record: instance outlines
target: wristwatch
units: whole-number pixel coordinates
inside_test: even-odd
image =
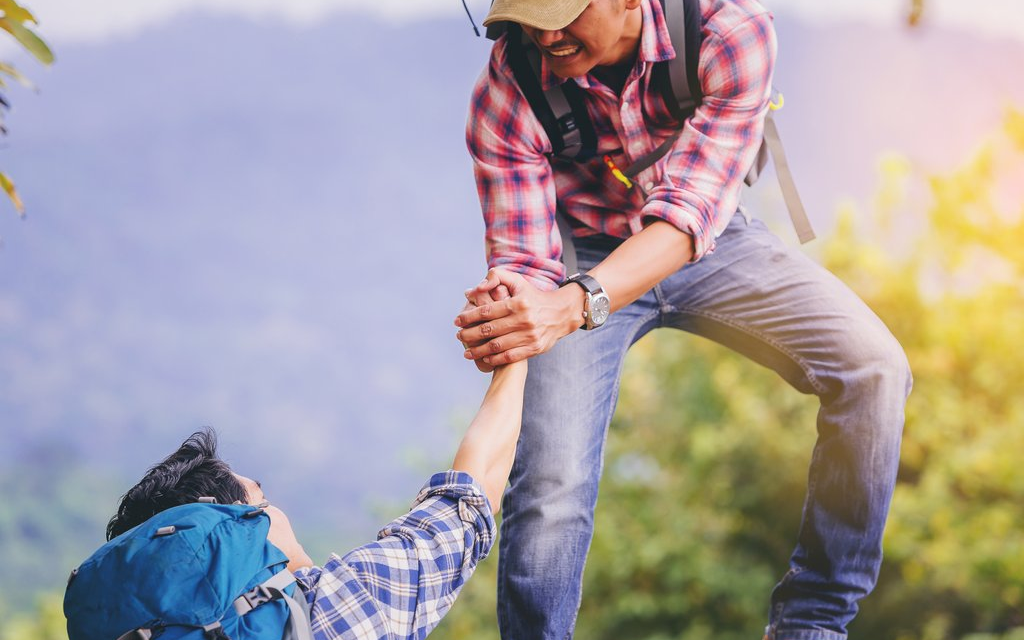
[[[583,314],[584,323],[580,328],[587,330],[596,329],[605,323],[610,313],[610,300],[600,284],[595,278],[589,275],[577,273],[569,277],[561,286],[565,286],[571,283],[577,284],[585,291],[585,298]]]

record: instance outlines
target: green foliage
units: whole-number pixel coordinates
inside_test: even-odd
[[[886,538],[887,559],[876,592],[865,601],[850,638],[877,640],[1024,640],[1024,537],[1021,533],[1024,476],[1019,467],[1024,444],[1024,404],[1019,388],[1024,376],[1021,342],[1024,322],[1024,208],[1016,195],[1024,168],[1024,112],[1010,112],[1005,127],[963,166],[949,175],[920,180],[905,160],[890,157],[882,163],[882,185],[872,213],[843,210],[836,230],[825,243],[821,259],[875,309],[905,346],[915,374],[915,389],[908,406],[901,470]],[[591,639],[692,640],[758,638],[765,622],[769,591],[786,567],[798,527],[814,430],[816,399],[798,394],[769,372],[716,345],[676,332],[656,332],[635,346],[627,360],[618,410],[608,439],[607,458],[576,636]],[[494,608],[495,558],[485,563],[434,637],[496,639]]]
[[[1019,507],[1024,501],[1020,451],[1024,451],[1024,403],[1018,388],[1024,374],[1020,343],[1024,319],[1024,224],[1018,181],[1024,167],[1024,112],[1010,112],[1003,130],[951,175],[919,179],[907,161],[891,157],[882,162],[882,184],[871,212],[843,209],[837,228],[822,248],[822,261],[855,289],[889,325],[905,347],[915,373],[915,389],[908,407],[901,470],[886,538],[887,557],[877,591],[867,599],[850,635],[855,640],[1024,640],[1024,548]],[[795,393],[773,374],[716,345],[675,332],[657,332],[636,345],[627,360],[619,410],[611,430],[577,637],[598,640],[739,640],[759,637],[766,613],[768,592],[785,569],[799,521],[807,465],[814,438],[815,399]],[[26,461],[23,469],[0,473],[0,488],[9,504],[0,508],[0,548],[6,598],[25,593],[24,581],[41,573],[57,581],[98,543],[103,520],[117,493],[79,479],[71,460]],[[498,640],[495,618],[497,554],[484,561],[433,639]],[[64,640],[58,584],[48,597],[0,612],[0,640],[26,637]],[[94,531],[77,558],[40,557],[40,541]],[[31,468],[67,469],[58,475],[32,475]],[[18,503],[19,496],[36,494],[36,507]]]
[[[62,604],[62,597],[58,594],[53,594],[42,597],[37,601],[35,611],[30,615],[20,614],[7,619],[4,624],[0,626],[0,640],[22,640],[30,638],[34,640],[67,640],[66,623],[63,613]]]
[[[0,506],[0,597],[0,631],[11,633],[14,618],[22,617],[31,622],[53,608],[51,599],[38,600],[38,593],[53,593],[59,599],[71,570],[102,544],[106,521],[112,513],[124,483],[90,474],[77,463],[72,454],[55,445],[27,452],[17,461],[9,462],[0,467],[0,493],[5,497]],[[33,607],[40,607],[36,614],[26,617]],[[12,637],[44,637],[32,634]]]
[[[0,28],[7,33],[28,52],[44,65],[51,65],[54,60],[54,55],[48,46],[35,32],[32,27],[36,24],[35,17],[15,0],[0,0]],[[11,179],[4,173],[0,171],[0,187],[9,197],[19,215],[24,216],[24,206]],[[6,89],[5,76],[15,80],[27,86],[32,87],[31,83],[10,64],[0,62],[0,89]],[[0,134],[7,134],[2,117],[4,109],[8,108],[9,104],[4,94],[0,91]]]

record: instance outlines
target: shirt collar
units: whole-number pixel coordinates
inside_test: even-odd
[[[676,54],[672,46],[669,32],[660,0],[641,0],[642,21],[640,46],[638,52],[638,62],[647,63],[652,63],[674,58]],[[547,60],[542,55],[540,81],[543,90],[548,90],[566,81],[559,77],[550,71]],[[580,86],[585,88],[593,85],[593,80],[588,76],[573,78]]]

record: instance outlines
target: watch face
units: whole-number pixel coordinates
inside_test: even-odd
[[[595,327],[603,325],[607,319],[610,313],[610,301],[608,297],[602,294],[594,297],[591,302],[590,314],[591,316],[591,322]]]

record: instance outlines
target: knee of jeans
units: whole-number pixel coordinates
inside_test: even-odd
[[[505,518],[515,513],[517,518],[540,521],[547,525],[587,530],[591,526],[600,473],[600,440],[590,442],[588,446],[581,448],[557,444],[548,439],[544,444],[521,445],[505,503]]]
[[[854,332],[840,347],[840,363],[835,385],[830,385],[830,391],[838,396],[852,393],[863,399],[899,403],[901,407],[912,388],[912,374],[909,362],[902,345],[880,322],[878,327]]]
[[[511,490],[523,500],[532,500],[552,505],[586,503],[595,495],[599,477],[599,460],[592,460],[590,455],[574,455],[563,449],[551,448],[518,453],[517,468],[512,478]]]

